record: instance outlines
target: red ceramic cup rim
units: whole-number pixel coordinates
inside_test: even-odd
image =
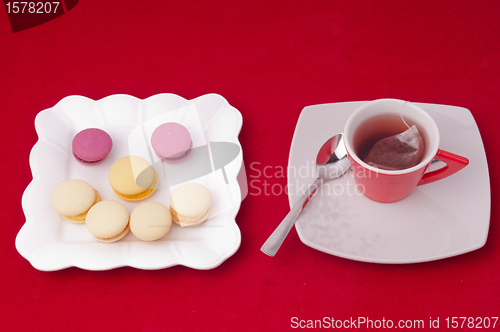
[[[358,108],[348,119],[344,128],[344,140],[346,149],[352,159],[363,167],[374,172],[392,175],[405,174],[413,172],[427,166],[433,159],[437,153],[440,141],[440,135],[436,124],[429,114],[419,107],[411,103],[396,99],[379,99],[367,103]],[[400,115],[402,109],[403,118],[409,119],[419,124],[421,128],[425,130],[425,133],[420,133],[426,136],[426,153],[422,161],[413,167],[402,170],[384,170],[369,165],[363,162],[355,153],[353,147],[353,136],[355,131],[360,124],[366,120],[375,116],[387,114],[393,114]]]

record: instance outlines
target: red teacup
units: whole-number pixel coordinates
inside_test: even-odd
[[[386,203],[397,202],[407,197],[413,190],[417,186],[426,184],[443,179],[457,172],[466,166],[469,162],[467,158],[439,149],[440,137],[437,125],[431,117],[426,112],[416,105],[395,99],[380,99],[365,104],[357,109],[349,118],[344,129],[344,136],[345,146],[349,156],[353,175],[358,187],[366,197],[378,202]],[[415,166],[401,170],[385,170],[368,165],[360,159],[354,145],[354,136],[357,128],[367,120],[379,116],[402,115],[404,119],[416,124],[425,142],[425,154],[421,161]],[[443,168],[433,171],[427,171],[429,165],[434,158],[447,164]]]

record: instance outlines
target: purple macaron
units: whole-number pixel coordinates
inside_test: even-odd
[[[94,128],[89,128],[79,132],[73,139],[72,144],[72,149],[75,159],[79,162],[86,165],[93,165],[101,163],[111,151],[113,145],[112,140],[108,133],[100,129]]]
[[[168,162],[178,162],[186,158],[190,153],[192,146],[192,140],[189,131],[182,125],[178,123],[170,122],[169,123],[165,123],[157,127],[154,131],[151,137],[151,142],[153,149],[159,158]]]

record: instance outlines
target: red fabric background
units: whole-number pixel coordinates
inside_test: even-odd
[[[308,319],[366,317],[373,319],[424,319],[440,317],[442,330],[446,316],[500,317],[500,262],[498,192],[500,77],[500,3],[496,1],[258,1],[88,1],[80,1],[70,12],[48,23],[13,34],[5,10],[0,7],[0,90],[2,210],[0,240],[0,325],[2,330],[101,330],[222,331],[291,330],[291,318]],[[274,167],[286,167],[291,140],[300,111],[308,105],[389,97],[419,102],[455,105],[470,109],[480,129],[488,158],[492,193],[491,227],[486,246],[473,252],[440,261],[408,265],[381,265],[352,261],[321,253],[302,244],[293,229],[274,259],[260,253],[260,247],[289,210],[287,196],[250,195],[243,201],[237,219],[242,235],[241,247],[232,257],[213,270],[199,271],[180,266],[156,271],[144,271],[126,267],[97,273],[74,268],[53,272],[39,272],[15,251],[14,240],[25,220],[21,206],[21,195],[32,178],[28,161],[29,153],[37,138],[33,123],[37,113],[56,104],[63,97],[75,94],[97,99],[120,92],[142,98],[167,91],[191,99],[207,93],[219,93],[242,113],[244,121],[240,136],[248,175],[252,175],[249,166],[253,161]],[[278,175],[269,181],[284,186],[287,178]]]

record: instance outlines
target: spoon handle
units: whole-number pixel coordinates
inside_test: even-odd
[[[305,206],[309,202],[309,198],[313,195],[316,190],[321,184],[322,180],[318,177],[309,187],[307,192],[302,195],[302,196],[283,220],[267,240],[262,247],[261,251],[268,255],[272,257],[275,255],[278,250],[300,214]]]

